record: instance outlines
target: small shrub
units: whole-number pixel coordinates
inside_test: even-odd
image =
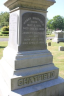
[[[7,36],[7,34],[3,34],[3,36]]]
[[[2,34],[9,34],[9,31],[1,31]]]
[[[9,36],[9,34],[0,34],[0,36]]]
[[[0,32],[0,36],[2,36],[1,30]]]
[[[1,37],[3,35],[1,34],[0,34]]]
[[[1,28],[1,31],[9,31],[9,26],[5,26]]]

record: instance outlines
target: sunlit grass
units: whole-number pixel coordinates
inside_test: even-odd
[[[55,65],[55,66],[59,68],[59,76],[63,77],[64,79],[64,51],[59,51],[59,46],[64,46],[64,43],[60,43],[52,42],[51,40],[47,40],[47,42],[51,42],[51,46],[47,46],[47,49],[50,50],[51,54],[52,52],[53,57],[53,61]]]
[[[48,37],[55,37],[55,34],[51,34],[49,35],[45,35]]]
[[[0,38],[8,38],[10,36],[0,36]]]
[[[3,55],[3,51],[6,46],[7,46],[8,42],[0,42],[0,59],[1,59]]]
[[[59,68],[59,77],[60,75],[63,79],[64,77],[64,51],[59,51],[59,46],[64,46],[64,43],[57,43],[50,41],[52,40],[47,40],[47,42],[51,42],[51,46],[47,46],[47,49],[50,50],[51,54],[52,52],[53,57],[53,61],[55,65],[55,66]],[[3,49],[7,46],[8,42],[0,42],[0,60],[3,55]]]

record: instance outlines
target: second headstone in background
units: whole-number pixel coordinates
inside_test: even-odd
[[[52,41],[57,43],[62,42],[64,42],[64,31],[60,30],[56,31],[55,32],[55,36],[53,40]]]

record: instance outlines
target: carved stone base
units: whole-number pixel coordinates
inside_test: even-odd
[[[64,42],[64,38],[54,38],[52,41],[57,43],[62,42]]]
[[[57,78],[58,78],[58,71],[59,71],[57,67],[53,66],[55,65],[51,63],[52,64],[48,64],[40,66],[28,68],[16,70],[12,70],[14,69],[6,62],[4,58],[2,58],[1,61],[0,67],[0,71],[2,75],[10,90],[13,90],[25,87],[29,86],[43,82]]]
[[[5,82],[2,78],[0,74],[0,96],[64,96],[64,80],[63,79],[59,77],[58,79],[51,80],[46,82],[34,85],[27,87],[12,91],[10,91]],[[3,87],[3,85],[4,85],[4,86]]]
[[[46,50],[42,50],[30,51],[26,51],[18,52],[13,49],[9,47],[6,47],[3,52],[3,56],[6,61],[6,63],[7,61],[9,65],[10,63],[10,65],[13,69],[14,70],[25,68],[36,67],[36,66],[40,66],[53,63],[53,57],[50,51]]]

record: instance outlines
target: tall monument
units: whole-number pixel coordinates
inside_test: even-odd
[[[58,77],[59,70],[58,68],[54,66],[53,61],[53,57],[50,51],[47,50],[46,39],[46,20],[47,8],[54,4],[55,2],[55,0],[7,0],[4,5],[8,7],[10,10],[9,27],[9,37],[8,46],[5,48],[3,52],[3,56],[0,62],[0,72],[4,81],[1,81],[0,83],[1,83],[0,85],[4,84],[2,89],[2,86],[0,86],[0,91],[2,95],[0,96],[64,96],[64,81],[62,78]]]

